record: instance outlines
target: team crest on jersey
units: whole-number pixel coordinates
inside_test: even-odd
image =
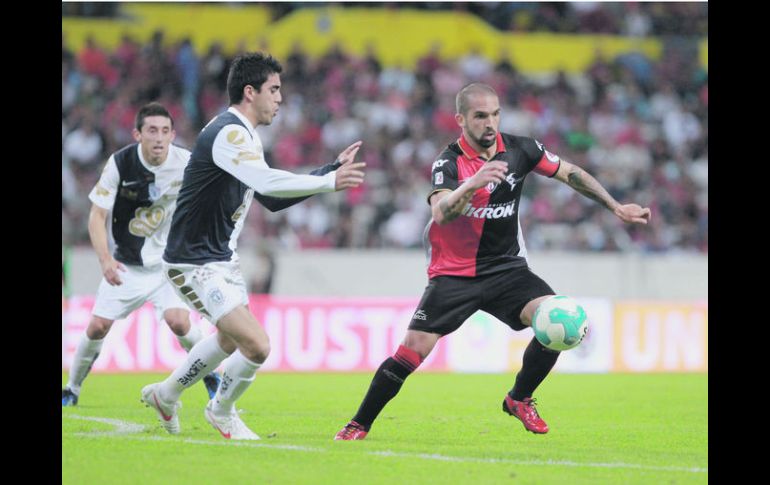
[[[486,190],[490,193],[491,193],[496,189],[499,184],[494,182],[490,182],[486,187]]]
[[[159,197],[160,195],[160,191],[157,186],[153,181],[149,185],[149,196],[152,201],[156,201]]]
[[[506,181],[510,186],[510,191],[513,191],[516,185],[522,180],[523,180],[523,177],[516,178],[516,173],[511,173],[506,177]]]

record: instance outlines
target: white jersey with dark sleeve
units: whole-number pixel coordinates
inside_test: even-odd
[[[232,107],[211,121],[201,132],[194,147],[184,178],[166,249],[163,258],[167,263],[190,264],[237,260],[237,240],[254,197],[255,190],[263,196],[283,198],[296,198],[335,190],[335,175],[333,171],[320,175],[300,175],[268,167],[265,160],[263,148],[259,135],[243,115]]]
[[[189,159],[190,151],[171,144],[166,161],[157,166],[151,165],[142,156],[141,147],[138,143],[127,146],[110,156],[97,183],[89,194],[89,198],[93,204],[110,212],[111,230],[115,245],[114,258],[124,264],[151,267],[160,264],[163,251],[165,247],[185,167]]]

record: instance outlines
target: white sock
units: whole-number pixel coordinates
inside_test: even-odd
[[[221,362],[229,356],[219,345],[216,332],[199,341],[190,351],[184,363],[175,369],[169,377],[160,384],[158,391],[162,400],[168,402],[174,402],[178,400],[182,392],[197,382],[218,367]]]
[[[202,337],[202,333],[199,327],[191,323],[190,329],[186,335],[182,336],[176,336],[181,346],[189,353],[191,348],[200,341]]]
[[[84,380],[90,371],[92,366],[99,354],[103,345],[104,339],[98,339],[92,340],[84,333],[78,344],[70,369],[67,387],[75,393],[79,395],[81,386]]]
[[[262,365],[247,359],[238,349],[225,361],[221,383],[213,400],[212,410],[215,414],[222,415],[227,415],[234,411],[235,402],[245,391],[254,380],[256,372]]]

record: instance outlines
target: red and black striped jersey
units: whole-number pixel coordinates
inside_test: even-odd
[[[429,259],[428,279],[443,275],[467,276],[471,277],[489,274],[508,269],[527,265],[526,249],[519,225],[519,205],[524,180],[527,174],[533,171],[541,175],[554,177],[560,165],[560,159],[546,150],[541,143],[531,138],[498,133],[497,140],[497,153],[489,160],[508,162],[507,180],[498,184],[489,184],[485,187],[477,190],[459,217],[452,222],[442,225],[429,221],[424,237]],[[462,135],[456,142],[449,144],[432,165],[432,190],[428,198],[438,191],[453,191],[473,175],[488,161],[474,151]]]

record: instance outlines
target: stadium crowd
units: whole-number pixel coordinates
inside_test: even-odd
[[[496,88],[502,105],[501,131],[535,137],[550,151],[590,171],[620,202],[632,200],[653,210],[650,226],[624,227],[605,209],[561,184],[536,176],[528,177],[520,211],[528,249],[708,253],[708,75],[699,64],[695,42],[704,34],[698,3],[671,4],[666,9],[697,9],[676,37],[669,37],[672,14],[660,15],[660,4],[614,4],[579,2],[562,7],[539,3],[529,10],[493,1],[486,9],[509,8],[505,29],[529,31],[531,25],[547,26],[548,9],[566,8],[570,14],[555,15],[563,25],[551,27],[562,32],[607,32],[625,35],[664,35],[664,52],[656,62],[637,52],[607,59],[598,52],[592,64],[580,75],[526,76],[513,63],[486,58],[473,51],[456,61],[445,60],[437,43],[420,59],[415,69],[384,67],[373,50],[358,58],[337,45],[319,59],[309,58],[298,45],[282,60],[284,105],[272,126],[260,130],[270,166],[302,173],[328,162],[355,139],[365,141],[358,158],[368,163],[366,183],[359,189],[311,199],[279,213],[253,209],[242,241],[266,241],[275,248],[354,248],[421,247],[422,231],[429,218],[430,166],[445,145],[457,139],[460,131],[454,120],[454,94],[470,81],[482,81]],[[63,33],[62,60],[62,245],[87,245],[88,193],[96,182],[108,154],[132,141],[131,132],[137,108],[152,99],[163,103],[175,118],[178,144],[190,148],[199,129],[229,104],[224,86],[231,55],[225,54],[221,45],[213,42],[200,57],[189,38],[173,44],[158,30],[146,44],[125,35],[117,49],[108,52],[91,38],[80,52],[70,51]],[[596,21],[611,8],[628,9],[609,23]],[[609,31],[593,29],[593,25],[609,26]]]

